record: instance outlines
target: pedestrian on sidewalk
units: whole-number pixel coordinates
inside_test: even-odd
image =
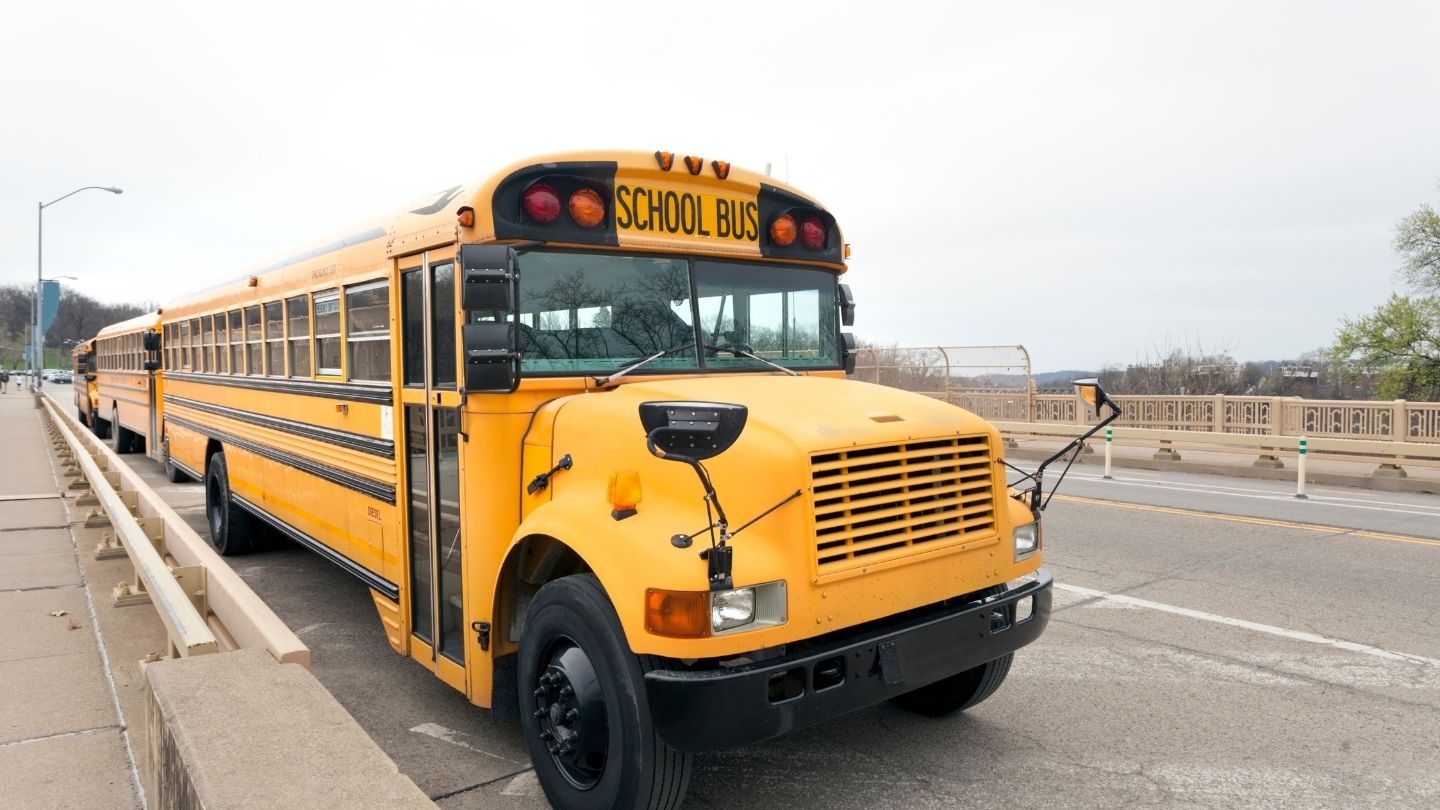
[[[0,369],[0,393],[8,393],[8,385],[10,377],[8,370]]]

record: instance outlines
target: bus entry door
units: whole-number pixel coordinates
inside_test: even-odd
[[[463,572],[459,438],[460,418],[456,355],[457,286],[453,248],[400,259],[398,263],[402,343],[401,358],[404,458],[407,482],[404,491],[408,531],[407,543],[411,655],[453,687],[466,691]]]

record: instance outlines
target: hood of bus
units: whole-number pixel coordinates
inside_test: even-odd
[[[586,396],[568,408],[597,409],[593,416],[587,412],[585,418],[603,418],[620,429],[627,420],[643,444],[644,431],[639,420],[639,404],[651,401],[677,400],[734,403],[746,406],[749,412],[745,431],[732,449],[710,463],[719,465],[724,456],[756,451],[757,442],[778,442],[805,453],[881,442],[947,435],[989,433],[990,425],[969,412],[937,400],[894,388],[832,377],[732,374],[697,377],[662,378],[619,385],[612,391]]]
[[[1017,521],[1006,499],[999,433],[968,411],[919,394],[832,377],[734,374],[643,379],[552,402],[528,439],[526,479],[569,454],[574,465],[553,478],[528,511],[551,513],[549,519],[590,526],[589,536],[573,542],[591,545],[595,570],[615,596],[628,631],[644,626],[625,606],[640,606],[646,588],[705,591],[707,569],[696,553],[710,543],[704,533],[696,533],[693,546],[676,548],[672,536],[698,532],[709,523],[700,481],[686,464],[654,458],[647,450],[639,405],[653,401],[725,402],[745,405],[749,414],[742,434],[727,451],[704,462],[733,530],[764,514],[734,540],[734,580],[737,587],[785,579],[790,594],[787,626],[756,631],[753,640],[727,636],[687,642],[689,652],[708,655],[790,641],[967,593],[1013,576],[1008,533]],[[612,475],[637,472],[643,493],[634,515],[614,520],[607,487]],[[872,513],[850,521],[849,504]],[[652,650],[677,655],[674,640]]]

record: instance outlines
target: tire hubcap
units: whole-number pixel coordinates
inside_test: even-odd
[[[539,669],[533,691],[536,707],[532,715],[539,725],[539,736],[560,772],[574,786],[582,790],[592,788],[603,776],[608,746],[608,725],[604,696],[594,667],[586,653],[570,639],[564,638],[554,643]]]

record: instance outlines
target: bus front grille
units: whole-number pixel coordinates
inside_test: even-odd
[[[988,435],[925,440],[820,453],[812,456],[812,478],[816,536],[817,574],[821,576],[954,545],[995,532],[991,455]]]

